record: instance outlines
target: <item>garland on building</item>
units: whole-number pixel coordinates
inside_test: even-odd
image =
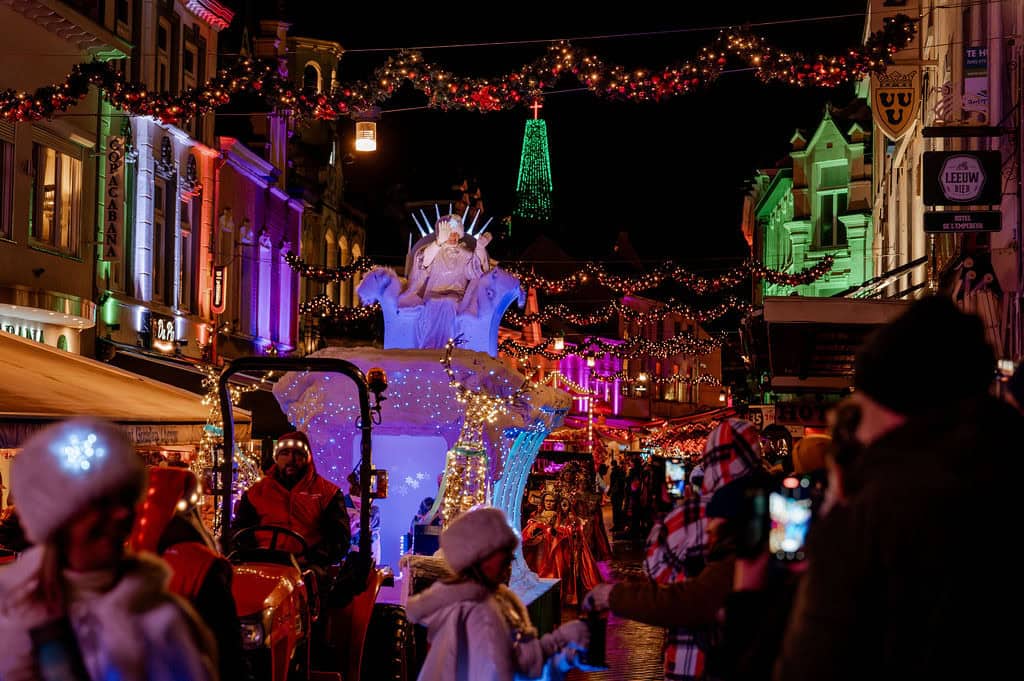
[[[359,257],[352,264],[335,267],[309,264],[293,253],[289,252],[284,257],[289,266],[302,277],[323,283],[339,283],[349,281],[357,274],[364,274],[377,266],[372,260],[364,256]]]
[[[538,93],[554,88],[562,77],[572,76],[597,96],[625,101],[657,101],[686,93],[713,83],[722,71],[735,66],[751,68],[759,80],[801,86],[831,87],[885,69],[895,53],[911,42],[916,30],[914,20],[902,14],[885,20],[883,28],[870,35],[862,46],[849,48],[844,54],[807,56],[774,48],[749,30],[724,30],[691,61],[655,69],[631,69],[605,62],[599,56],[563,41],[551,44],[544,56],[511,72],[495,78],[459,76],[426,61],[418,50],[401,50],[376,70],[373,81],[344,83],[334,92],[311,95],[302,93],[270,63],[244,59],[218,73],[203,85],[176,94],[149,91],[145,84],[128,81],[108,63],[93,62],[76,65],[62,83],[41,86],[33,93],[11,90],[0,91],[0,118],[12,121],[40,120],[68,110],[87,95],[89,86],[94,84],[114,107],[134,115],[152,116],[170,124],[215,111],[240,94],[261,95],[273,109],[289,111],[300,117],[335,119],[360,113],[392,97],[406,82],[426,96],[430,107],[446,110],[496,111],[513,108],[533,100]]]
[[[752,309],[752,305],[735,297],[729,297],[715,306],[704,309],[695,309],[670,299],[664,304],[647,311],[637,310],[618,300],[614,300],[594,311],[587,313],[574,313],[566,304],[558,303],[547,306],[537,313],[523,314],[509,308],[503,319],[510,324],[518,327],[536,323],[544,324],[553,319],[563,320],[577,326],[589,326],[606,323],[617,315],[621,315],[625,320],[643,325],[660,321],[672,316],[678,316],[701,323],[718,319],[733,310],[748,312]]]
[[[308,314],[323,318],[329,317],[339,321],[349,322],[362,321],[373,318],[380,309],[379,303],[354,307],[343,307],[325,295],[321,294],[301,304],[299,310],[302,315]]]
[[[750,277],[759,278],[774,284],[788,286],[801,286],[815,281],[830,271],[834,263],[832,256],[826,255],[815,265],[799,272],[789,273],[770,269],[758,260],[751,260],[716,277],[706,277],[695,274],[671,261],[666,261],[649,271],[637,276],[627,276],[611,274],[600,264],[593,262],[586,263],[582,268],[560,279],[550,279],[526,270],[525,264],[511,262],[503,263],[504,269],[519,278],[522,285],[527,288],[536,288],[552,294],[567,293],[590,281],[595,281],[605,287],[624,295],[628,295],[655,288],[667,280],[684,287],[699,295],[707,295],[748,282]]]

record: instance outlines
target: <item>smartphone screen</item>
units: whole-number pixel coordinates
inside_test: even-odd
[[[670,495],[677,498],[683,497],[686,484],[686,472],[684,464],[680,461],[666,460],[665,465],[666,484]]]
[[[769,536],[769,552],[777,559],[785,561],[804,559],[804,546],[812,515],[812,500],[806,490],[806,486],[801,486],[799,481],[795,488],[785,484],[781,491],[774,491],[769,496],[770,531]],[[786,480],[796,480],[794,477]]]

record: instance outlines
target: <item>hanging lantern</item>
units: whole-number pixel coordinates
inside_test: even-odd
[[[720,389],[719,398],[719,402],[726,402],[727,396],[727,392],[725,388]]]
[[[357,112],[354,117],[356,122],[355,125],[355,150],[361,152],[369,152],[376,151],[377,147],[377,125],[376,121],[380,118],[380,108],[374,107],[369,109]]]
[[[586,364],[588,368],[593,368],[595,365],[596,361],[594,356],[589,354],[586,358]]]
[[[560,336],[553,338],[553,347],[554,351],[560,352],[564,350],[564,338]]]

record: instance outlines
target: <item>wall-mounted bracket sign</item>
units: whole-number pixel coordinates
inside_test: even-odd
[[[923,153],[923,199],[926,206],[981,205],[1000,205],[1002,194],[1001,155],[999,151],[943,151]]]

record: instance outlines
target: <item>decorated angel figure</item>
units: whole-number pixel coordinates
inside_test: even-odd
[[[474,237],[467,234],[459,215],[449,214],[438,218],[433,232],[416,244],[411,253],[411,262],[407,268],[408,286],[398,298],[398,308],[424,305],[423,313],[418,318],[415,333],[416,348],[442,348],[453,335],[456,314],[463,312],[476,313],[472,308],[476,302],[475,288],[482,275],[491,269],[486,247],[491,239],[490,233],[479,233]]]

